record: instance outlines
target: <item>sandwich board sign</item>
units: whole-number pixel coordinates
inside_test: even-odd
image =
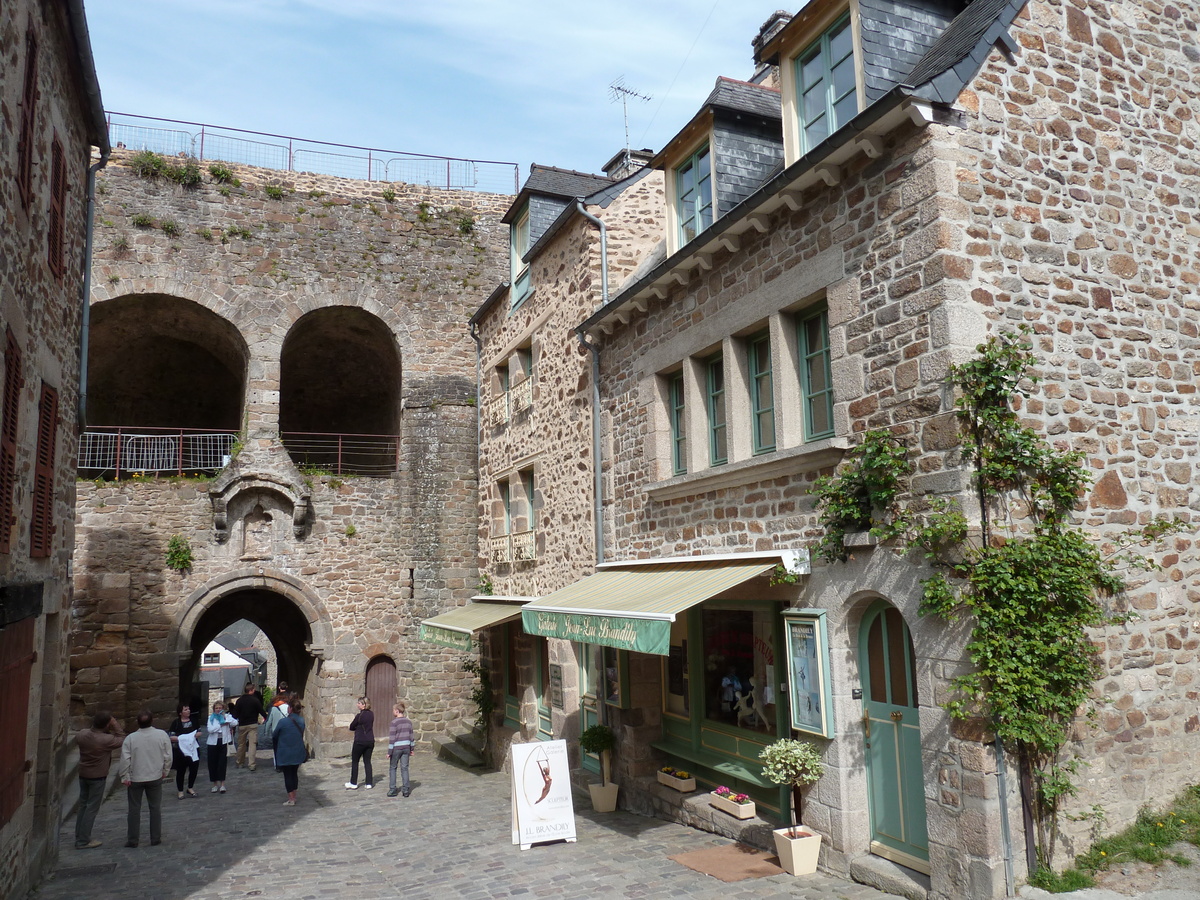
[[[523,850],[529,849],[532,844],[563,840],[575,843],[576,835],[568,753],[565,740],[544,742],[514,743],[511,748],[512,840]]]

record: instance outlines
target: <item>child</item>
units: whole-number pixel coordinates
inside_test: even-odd
[[[409,774],[409,758],[415,747],[413,739],[413,724],[406,716],[406,707],[404,701],[398,701],[393,709],[394,717],[389,726],[388,744],[389,768],[389,786],[388,797],[394,797],[401,793],[407,798],[411,792]],[[400,767],[402,780],[402,791],[397,789],[396,780],[397,763]]]

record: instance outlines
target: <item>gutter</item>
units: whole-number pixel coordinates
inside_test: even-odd
[[[576,332],[581,345],[591,352],[592,364],[592,417],[594,484],[593,508],[595,532],[596,564],[603,565],[605,553],[603,521],[602,517],[603,507],[602,448],[600,418],[600,364],[599,345],[590,342],[584,329],[578,328]],[[609,301],[606,225],[601,219],[587,212],[581,200],[576,199],[576,210],[586,219],[599,228],[602,278],[601,289],[601,309],[607,306]]]

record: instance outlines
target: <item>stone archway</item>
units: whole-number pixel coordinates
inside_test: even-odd
[[[278,678],[304,697],[308,712],[309,731],[313,745],[319,745],[325,720],[320,687],[322,662],[332,639],[332,629],[327,612],[320,598],[300,581],[284,573],[265,570],[240,570],[215,579],[193,593],[185,602],[183,612],[170,637],[169,644],[179,660],[180,694],[186,694],[198,672],[202,650],[217,634],[236,621],[246,620],[260,628],[270,641],[277,655]]]

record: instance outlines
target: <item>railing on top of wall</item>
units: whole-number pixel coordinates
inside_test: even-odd
[[[150,150],[166,156],[184,155],[198,159],[245,164],[286,171],[301,172],[372,181],[400,182],[439,188],[518,194],[520,173],[517,163],[466,159],[362,147],[183,121],[106,111],[111,146],[137,150]]]

